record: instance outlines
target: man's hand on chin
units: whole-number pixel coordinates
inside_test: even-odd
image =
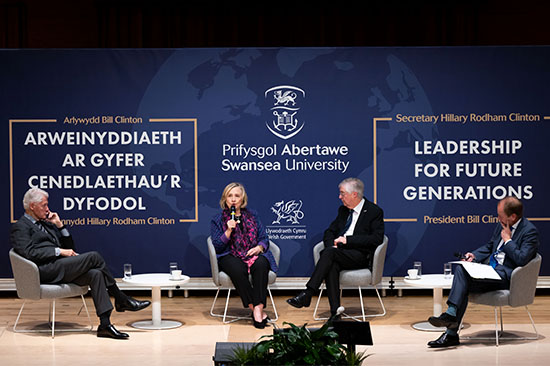
[[[511,226],[507,223],[505,224],[501,224],[502,228],[501,233],[501,237],[504,243],[511,239]]]
[[[46,219],[49,223],[50,222],[55,225],[59,228],[63,226],[63,224],[59,216],[56,212],[51,212],[51,211],[47,213]]]

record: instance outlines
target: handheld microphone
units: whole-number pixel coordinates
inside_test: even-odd
[[[230,210],[231,212],[231,219],[234,220],[235,220],[236,213],[236,209],[235,206],[231,206]]]

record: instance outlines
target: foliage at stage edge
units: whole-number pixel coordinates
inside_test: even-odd
[[[330,329],[328,323],[316,330],[311,331],[306,328],[306,324],[300,327],[290,323],[282,323],[291,327],[273,335],[265,335],[259,339],[264,339],[249,349],[238,347],[234,350],[234,356],[231,364],[238,365],[345,365],[360,366],[367,355],[362,352],[352,352],[345,346],[337,342],[338,335]]]

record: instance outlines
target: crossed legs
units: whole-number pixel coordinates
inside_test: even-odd
[[[368,256],[364,253],[360,251],[352,249],[346,249],[331,247],[327,247],[321,252],[319,260],[310,279],[306,285],[306,290],[295,297],[287,300],[290,305],[297,307],[309,306],[311,300],[311,296],[317,292],[324,280],[326,283],[331,313],[335,315],[340,303],[340,293],[339,276],[341,270],[367,268]]]

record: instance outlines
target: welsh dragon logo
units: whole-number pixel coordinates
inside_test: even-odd
[[[302,201],[291,200],[285,203],[283,199],[279,202],[276,202],[271,208],[272,212],[276,214],[278,218],[271,224],[280,224],[282,219],[293,224],[300,224],[299,219],[300,220],[304,217],[304,213],[301,210],[302,205]]]
[[[276,101],[275,105],[277,105],[281,104],[287,107],[289,102],[292,106],[296,105],[295,99],[297,98],[297,94],[295,92],[291,91],[285,91],[283,94],[282,90],[276,90],[274,93],[274,99],[276,99]]]

